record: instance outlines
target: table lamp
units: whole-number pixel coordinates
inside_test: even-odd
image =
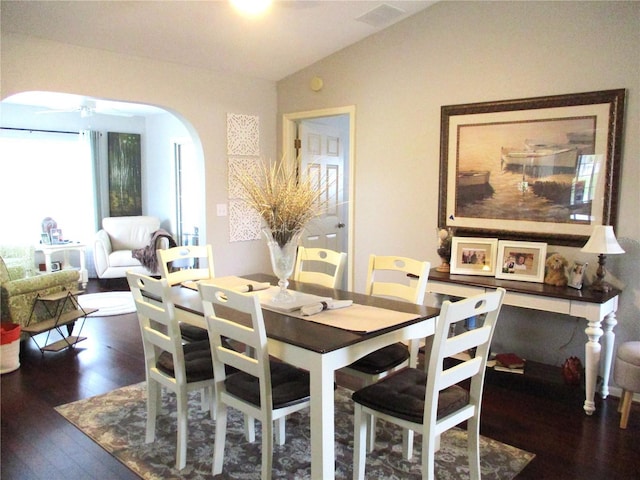
[[[607,254],[621,254],[625,252],[617,242],[612,226],[601,225],[595,227],[588,241],[581,250],[583,252],[598,254],[598,266],[595,279],[589,288],[594,291],[607,292],[611,290],[611,285],[605,282],[604,279],[606,273],[605,264]]]

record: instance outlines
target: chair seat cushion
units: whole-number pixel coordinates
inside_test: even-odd
[[[421,424],[423,421],[427,375],[424,371],[413,368],[406,368],[385,378],[378,382],[353,393],[352,397],[355,402],[384,413],[413,422]],[[458,386],[454,385],[440,392],[438,403],[437,418],[442,418],[468,404],[469,400],[469,395],[468,391]]]
[[[184,323],[180,323],[179,325],[182,338],[190,342],[206,340],[208,341],[208,334],[207,329]]]
[[[203,341],[193,342],[183,345],[186,375],[188,383],[214,378],[212,358],[209,341],[205,340]],[[175,376],[173,357],[169,352],[163,352],[158,356],[157,368],[168,375]]]
[[[616,354],[618,358],[627,363],[640,367],[640,341],[629,341],[621,344],[618,349]]]
[[[363,357],[350,365],[349,368],[368,374],[377,374],[393,368],[399,365],[408,359],[410,355],[407,346],[401,343],[396,343],[380,349],[369,354]]]
[[[132,250],[117,250],[112,252],[109,256],[108,262],[110,267],[118,267],[139,266],[141,265],[140,261],[132,257]]]
[[[615,383],[626,391],[635,392],[640,392],[640,341],[629,341],[621,344],[617,351],[614,366],[614,379]]]
[[[274,409],[296,404],[307,400],[310,395],[309,373],[294,367],[288,364],[275,361],[271,361],[270,364],[272,391],[273,405]],[[229,393],[255,405],[260,407],[260,402],[259,379],[244,372],[237,372],[227,377],[225,381],[226,388]]]

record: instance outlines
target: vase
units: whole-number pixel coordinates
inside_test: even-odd
[[[438,236],[439,244],[437,251],[442,263],[436,269],[436,271],[441,272],[450,272],[451,248],[452,236],[452,232],[448,229],[438,229],[437,232]]]
[[[262,230],[267,238],[267,243],[269,250],[272,268],[274,273],[279,280],[278,285],[280,289],[277,294],[273,296],[271,300],[273,303],[282,304],[292,303],[295,299],[295,294],[288,290],[289,278],[292,274],[294,269],[296,257],[298,242],[301,232],[297,232],[289,237],[284,243],[281,239],[276,240],[272,232],[268,229]]]

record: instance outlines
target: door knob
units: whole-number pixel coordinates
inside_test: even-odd
[[[343,223],[341,222],[337,224],[337,228],[343,228],[345,227],[345,223]]]

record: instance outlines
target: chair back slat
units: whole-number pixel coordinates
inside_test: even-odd
[[[491,330],[488,326],[484,326],[459,334],[454,337],[448,338],[443,346],[443,357],[450,357],[473,348],[487,341],[491,334]]]
[[[158,261],[161,277],[166,279],[170,286],[176,285],[186,281],[196,281],[215,277],[212,249],[211,245],[203,245],[201,246],[180,246],[167,249],[161,249],[157,250]]]
[[[341,282],[347,258],[347,254],[343,252],[337,252],[332,250],[321,248],[306,248],[300,245],[297,252],[296,263],[294,271],[294,280],[306,283],[314,283],[329,288],[340,288]]]
[[[482,362],[481,358],[475,357],[443,371],[436,385],[437,390],[443,390],[451,386],[459,383],[475,375],[479,372]]]

